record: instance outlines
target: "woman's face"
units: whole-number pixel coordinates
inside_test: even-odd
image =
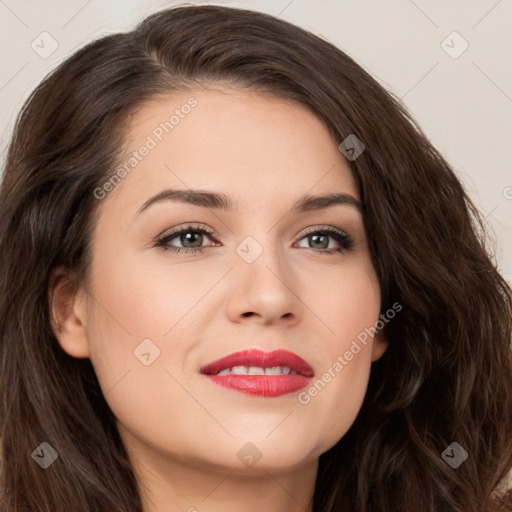
[[[183,92],[147,103],[130,118],[128,151],[119,166],[119,184],[106,183],[94,192],[101,207],[92,242],[93,258],[88,288],[76,297],[75,311],[78,327],[60,338],[63,348],[71,355],[90,358],[128,451],[149,464],[157,460],[178,460],[188,464],[250,472],[283,469],[313,462],[340,439],[354,422],[365,395],[372,361],[379,359],[387,345],[382,335],[366,336],[380,318],[380,288],[369,254],[362,214],[355,202],[361,199],[348,163],[322,123],[313,114],[296,104],[250,92],[214,90]],[[290,351],[308,363],[315,375],[208,376],[200,371],[208,364],[233,353],[250,349]],[[196,191],[222,195],[233,208],[222,208],[212,200],[205,206],[181,196],[159,195],[169,190]],[[319,201],[311,208],[293,209],[304,197],[334,195],[350,199],[326,206]],[[296,366],[294,358],[263,361],[260,366]],[[322,233],[326,228],[341,232],[341,236]],[[190,227],[186,232],[169,236],[173,230]],[[244,366],[239,359],[223,365]],[[214,234],[202,234],[196,229],[204,229]]]

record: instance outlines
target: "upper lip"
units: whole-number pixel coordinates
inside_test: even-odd
[[[299,374],[309,377],[314,375],[313,369],[306,361],[295,354],[286,350],[280,349],[269,352],[265,352],[257,349],[250,349],[241,351],[235,352],[205,365],[200,368],[200,372],[206,374],[215,374],[224,369],[228,369],[237,366],[274,367],[278,366],[287,367],[294,370]]]

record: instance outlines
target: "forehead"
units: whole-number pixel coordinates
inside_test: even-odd
[[[355,180],[350,167],[339,151],[336,142],[322,121],[305,107],[295,102],[251,91],[226,89],[182,91],[152,99],[142,105],[128,117],[125,150],[117,166],[126,170],[120,183],[109,195],[109,200],[120,199],[124,201],[140,203],[144,196],[155,193],[165,187],[215,189],[242,198],[281,202],[289,195],[291,200],[306,193],[317,194],[336,190],[359,196]]]

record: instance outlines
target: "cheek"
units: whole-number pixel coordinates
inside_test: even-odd
[[[181,372],[188,353],[193,348],[194,340],[201,338],[194,333],[198,328],[198,313],[203,305],[198,303],[218,280],[218,272],[192,270],[192,266],[186,271],[178,265],[171,266],[165,264],[165,255],[161,255],[151,265],[141,256],[131,255],[114,259],[97,251],[91,274],[93,287],[87,330],[91,353],[90,358],[104,392],[108,392],[115,386],[118,394],[128,381],[136,377],[138,384],[127,403],[134,403],[138,400],[145,401],[144,397],[138,395],[139,390],[146,389],[162,390],[169,386],[170,377],[162,370],[163,366],[173,372]],[[156,362],[146,367],[143,363],[144,359]],[[155,367],[159,369],[159,377],[155,376]]]
[[[351,351],[351,341],[344,340],[337,345],[338,350],[332,352],[331,356],[309,387],[300,392],[298,396],[299,407],[306,409],[305,415],[310,418],[314,418],[316,424],[321,425],[322,435],[318,438],[317,449],[321,454],[335,445],[348,431],[358,415],[366,393],[371,365],[371,347],[359,343],[359,347],[353,346]]]
[[[326,343],[326,351],[333,354],[332,350],[343,350],[348,342],[359,335],[364,329],[374,325],[378,319],[380,310],[380,287],[374,271],[370,264],[365,260],[361,260],[349,265],[341,266],[334,271],[318,280],[314,279],[316,283],[323,283],[323,287],[312,287],[305,300],[315,308],[314,312],[322,321],[327,331],[325,339]]]
[[[181,324],[167,336],[163,336],[186,314],[185,309],[190,301],[181,292],[186,280],[182,273],[174,272],[176,278],[165,281],[164,276],[156,274],[154,270],[146,272],[132,260],[120,258],[114,263],[99,256],[92,272],[94,286],[88,320],[87,330],[91,351],[90,358],[106,401],[117,419],[140,438],[149,437],[148,425],[152,425],[150,438],[171,440],[175,436],[184,436],[183,432],[169,433],[169,425],[176,424],[176,411],[190,403],[190,398],[177,382],[182,380],[176,368],[181,364],[189,347],[183,344],[174,344],[169,351],[171,336],[186,340],[182,333],[177,333]],[[150,364],[144,365],[145,356],[148,352]],[[194,411],[199,417],[202,411]],[[178,381],[172,378],[176,373]],[[176,365],[169,364],[172,359]]]
[[[323,352],[322,363],[312,385],[299,394],[298,400],[302,407],[310,409],[308,414],[324,426],[324,435],[320,442],[321,450],[327,450],[343,437],[357,417],[366,393],[371,367],[372,345],[375,324],[379,318],[380,308],[380,288],[375,274],[369,265],[353,266],[339,274],[332,281],[331,291],[323,317],[330,328],[329,334],[325,336],[319,349]]]
[[[96,266],[93,273],[96,293],[101,299],[101,306],[110,315],[101,317],[122,337],[129,335],[133,343],[148,338],[162,339],[166,334],[183,320],[187,321],[186,315],[190,313],[204,295],[218,279],[217,272],[213,276],[211,271],[202,273],[190,265],[186,270],[180,265],[166,265],[164,254],[149,261],[147,257],[134,255],[116,260],[115,264],[98,256]]]

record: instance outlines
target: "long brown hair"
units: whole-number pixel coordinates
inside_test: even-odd
[[[367,394],[357,419],[341,441],[321,456],[314,497],[314,512],[356,511],[361,512],[475,512],[512,509],[512,493],[495,492],[512,467],[512,291],[497,270],[486,241],[484,224],[455,174],[400,103],[339,48],[299,27],[260,12],[213,6],[188,6],[168,9],[152,15],[131,32],[105,36],[82,47],[45,78],[26,101],[18,117],[9,148],[0,193],[0,361],[1,511],[6,512],[141,512],[140,489],[89,359],[72,358],[61,349],[50,326],[47,293],[51,270],[62,264],[83,283],[91,261],[91,233],[100,204],[93,191],[116,171],[126,134],[125,118],[149,98],[221,82],[290,99],[310,108],[340,143],[352,133],[365,144],[365,152],[349,163],[359,183],[371,255],[381,286],[383,312],[397,301],[404,309],[387,327],[390,344],[384,356],[373,364]],[[58,460],[43,471],[30,456],[45,441],[58,452]],[[457,469],[450,467],[441,455],[455,441],[469,456]]]

